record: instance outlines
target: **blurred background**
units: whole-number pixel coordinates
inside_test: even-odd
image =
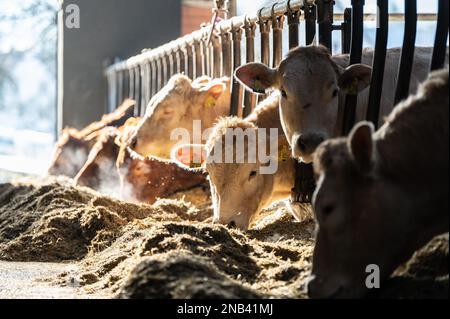
[[[103,69],[106,65],[138,53],[145,48],[152,48],[198,29],[201,23],[210,21],[213,1],[209,0],[65,0],[0,0],[0,182],[15,176],[45,174],[58,133],[66,125],[80,128],[101,116],[105,108],[106,89],[103,77]],[[58,13],[69,3],[79,4],[81,14],[80,29],[58,30]],[[230,15],[240,15],[277,2],[268,0],[233,0],[231,4]],[[428,21],[419,22],[416,46],[433,46],[435,23]],[[401,46],[403,35],[403,22],[391,22],[389,34],[389,47]],[[366,21],[364,46],[374,46],[376,25],[374,21]],[[437,0],[418,1],[419,13],[435,13],[437,9]],[[390,13],[402,13],[404,9],[404,0],[390,0]],[[352,0],[336,0],[335,13],[342,13]],[[366,0],[366,13],[376,13],[376,0]],[[340,52],[340,36],[334,36],[333,51]],[[283,49],[287,51],[287,36]]]

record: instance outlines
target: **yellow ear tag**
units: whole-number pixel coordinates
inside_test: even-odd
[[[205,102],[205,106],[208,108],[212,108],[215,107],[216,103],[216,99],[212,96],[210,95],[206,98]]]
[[[278,156],[278,160],[281,161],[286,162],[289,157],[289,151],[287,146],[282,146],[280,150],[279,151]]]
[[[352,82],[347,88],[347,90],[346,90],[348,95],[357,95],[358,93],[358,80],[356,77]]]
[[[258,93],[265,93],[265,89],[261,81],[259,80],[255,80],[254,83],[253,90]]]

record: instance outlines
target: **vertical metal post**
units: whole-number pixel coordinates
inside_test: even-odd
[[[115,108],[119,105],[121,97],[122,91],[123,90],[122,88],[121,71],[116,71],[116,82],[115,84],[116,88],[116,92],[114,104],[115,104],[114,107]]]
[[[325,46],[332,52],[332,36],[333,16],[333,12],[334,0],[316,0],[317,12],[317,18],[319,37],[319,43]]]
[[[146,92],[145,99],[142,110],[140,116],[144,116],[146,109],[147,106],[151,98],[151,93],[152,87],[151,89],[152,81],[152,77],[151,79],[152,71],[150,60],[149,62],[148,60],[145,62],[146,74],[147,75],[145,84],[146,88]]]
[[[141,116],[141,115],[146,104],[146,99],[148,88],[148,84],[147,80],[148,76],[147,67],[145,61],[140,64],[140,76],[141,80],[140,91],[140,108],[135,108],[136,116]]]
[[[352,0],[352,34],[350,56],[350,65],[360,63],[362,57],[363,35],[363,23],[364,15],[363,17],[364,0]],[[353,127],[355,121],[355,117],[357,101],[357,92],[352,92],[346,95],[344,108],[343,113],[343,123],[342,134],[347,135]]]
[[[172,72],[171,74],[172,76],[179,73],[179,64],[177,50],[172,50],[171,53],[171,60]]]
[[[204,60],[205,62],[205,57],[202,50],[201,42],[198,40],[194,40],[193,44],[192,46],[194,51],[195,57],[195,74],[192,78],[192,79],[197,78],[205,74],[204,72],[203,65]]]
[[[233,48],[233,69],[235,69],[241,65],[241,47],[242,31],[240,27],[235,27],[232,25],[231,29]],[[232,79],[231,103],[230,111],[230,115],[238,115],[240,107],[241,101],[241,97],[242,89],[240,84],[234,76]],[[230,70],[231,73],[231,67]]]
[[[368,107],[366,117],[367,120],[372,122],[376,127],[378,126],[380,106],[383,83],[388,36],[389,17],[388,8],[388,0],[377,0],[379,24],[376,33],[376,39],[372,70],[372,74]]]
[[[430,69],[431,71],[442,68],[444,67],[447,47],[447,40],[449,29],[449,0],[439,0],[438,15],[437,26],[434,45],[432,60]]]
[[[232,52],[231,43],[231,35],[229,31],[221,29],[220,34],[221,39],[222,55],[222,69],[221,76],[226,76],[231,77],[232,73],[232,69],[231,50]]]
[[[221,75],[221,45],[220,38],[216,35],[214,34],[211,39],[212,49],[213,53],[212,54],[213,66],[213,70],[212,74],[213,78],[219,78]]]
[[[157,92],[158,92],[162,89],[163,85],[163,71],[162,60],[161,56],[158,56],[156,59],[157,80]]]
[[[190,79],[194,79],[195,74],[193,73],[195,72],[194,69],[194,45],[192,44],[187,44],[186,48],[187,56],[187,75]]]
[[[398,73],[397,84],[395,99],[395,104],[406,98],[409,94],[410,80],[414,57],[416,33],[417,29],[417,4],[416,0],[405,0],[405,22],[403,43],[400,64]]]
[[[265,64],[265,65],[269,66],[270,62],[270,21],[268,20],[264,21],[262,18],[261,13],[262,8],[258,13],[259,17],[258,21],[261,37],[261,63]]]
[[[169,67],[170,63],[169,56],[166,52],[164,52],[161,57],[163,65],[163,86],[165,86],[169,80],[170,78],[170,72]]]
[[[342,54],[346,54],[350,52],[351,37],[351,23],[352,9],[347,7],[344,11],[344,21],[341,25],[341,32]]]
[[[157,63],[154,56],[150,62],[151,66],[151,98],[158,93],[158,80]]]
[[[128,97],[132,99],[135,99],[135,83],[134,70],[132,67],[128,67],[128,73],[129,84],[128,86],[129,88],[128,93],[129,91]],[[120,103],[121,103],[124,101],[122,100]]]
[[[141,93],[140,95],[141,89],[141,79],[142,81],[141,75],[140,68],[138,64],[134,69],[135,81],[135,92],[134,94],[136,102],[134,110],[134,115],[137,116],[140,109],[141,101]]]
[[[288,9],[286,14],[287,16],[288,27],[289,37],[289,49],[291,49],[299,46],[299,28],[301,12],[300,10],[293,11],[290,5],[291,1],[292,0],[288,0]]]
[[[284,15],[278,16],[275,15],[274,10],[276,4],[274,4],[272,8],[272,21],[273,43],[273,58],[272,65],[275,69],[279,65],[282,59],[282,34],[284,19]]]
[[[208,37],[206,33],[202,38],[201,43],[203,59],[202,62],[203,74],[208,76],[212,76],[211,61],[211,46],[208,42]]]
[[[254,43],[255,39],[255,32],[256,28],[255,24],[251,23],[245,18],[244,30],[245,28],[246,48],[246,61],[247,63],[255,61],[255,47]],[[244,93],[243,117],[248,116],[256,105],[256,96],[250,92],[246,91]]]
[[[306,36],[305,43],[306,45],[310,45],[313,43],[316,33],[316,6],[314,5],[312,6],[306,6],[303,8],[305,17],[305,32]]]
[[[184,74],[185,74],[187,69],[186,66],[186,47],[184,46],[180,46],[178,51],[179,63],[179,73]]]

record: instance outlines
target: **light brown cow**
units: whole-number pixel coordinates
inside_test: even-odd
[[[260,211],[276,201],[288,198],[294,185],[295,171],[295,162],[290,156],[289,146],[282,132],[278,108],[279,94],[274,94],[259,105],[245,120],[234,117],[222,118],[214,127],[206,145],[183,145],[173,150],[173,157],[182,165],[190,166],[195,153],[204,154],[198,156],[204,158],[203,166],[195,170],[204,170],[209,174],[209,178],[214,210],[214,222],[231,225],[246,230]],[[231,146],[226,140],[226,135],[229,130],[242,129],[245,133],[254,134],[256,143],[259,134],[265,134],[257,128],[276,128],[281,135],[278,136],[278,152],[272,155],[277,162],[278,168],[274,174],[262,174],[260,168],[268,164],[262,162],[258,156],[254,162],[249,160],[248,153],[252,142],[246,139],[243,146],[244,161],[233,160],[227,163],[225,159],[225,152],[231,152],[235,154],[238,152],[237,139],[233,139]],[[311,217],[310,207],[291,207],[291,212],[300,221]],[[212,154],[216,153],[218,147],[222,147],[222,161],[210,161]],[[262,137],[269,143],[271,142],[267,132],[267,136]],[[257,152],[259,145],[252,145]]]
[[[126,144],[121,146],[117,161],[117,165],[119,172],[121,187],[120,195],[122,199],[137,202],[154,203],[157,199],[169,196],[177,192],[186,190],[202,184],[206,182],[206,176],[200,172],[193,172],[183,168],[171,161],[152,156],[143,157],[135,152]]]
[[[317,146],[323,141],[329,138],[339,136],[342,125],[342,119],[338,119],[338,111],[339,101],[343,103],[346,93],[354,93],[359,92],[356,119],[360,120],[364,119],[368,101],[371,67],[374,49],[363,49],[362,63],[349,66],[349,54],[331,56],[328,50],[322,46],[307,46],[293,49],[275,70],[260,63],[249,63],[237,69],[235,75],[248,89],[258,93],[264,93],[266,89],[273,87],[281,91],[280,110],[284,131],[291,146],[294,157],[308,163],[312,161],[312,156]],[[393,109],[397,72],[401,48],[388,49],[387,53],[380,112],[380,122]],[[427,77],[432,52],[432,48],[423,48],[417,47],[415,51],[415,56],[411,79],[410,92],[415,92],[419,83]]]
[[[102,136],[102,131],[105,127],[110,126],[118,127],[124,123],[127,117],[131,115],[135,105],[135,101],[128,99],[112,113],[104,115],[100,121],[94,122],[80,131],[74,128],[65,128],[62,133],[56,145],[52,162],[48,171],[52,175],[64,175],[70,177],[75,177],[86,162],[89,153],[91,149],[96,143],[98,138]]]
[[[122,143],[127,140],[130,134],[134,132],[133,129],[139,123],[140,118],[130,117],[120,128],[112,127],[106,127],[100,131],[100,135],[91,149],[85,163],[73,180],[78,185],[89,187],[102,193],[119,197],[121,193],[121,186],[118,171],[116,167],[116,163]]]
[[[186,129],[192,136],[194,120],[201,120],[202,130],[212,127],[214,122],[218,117],[228,115],[230,108],[230,78],[224,78],[212,80],[206,77],[203,77],[193,82],[186,76],[179,74],[172,77],[166,86],[152,98],[147,107],[145,115],[130,143],[133,151],[142,156],[154,156],[166,159],[170,159],[170,150],[177,142],[176,138],[171,139],[171,134],[174,129]]]
[[[320,177],[314,199],[314,207],[318,228],[313,258],[312,279],[308,285],[310,297],[361,297],[369,291],[366,286],[367,266],[371,265],[370,272],[379,267],[381,282],[385,279],[416,250],[426,244],[433,236],[449,231],[449,74],[447,69],[433,74],[419,89],[418,93],[397,106],[380,129],[373,135],[373,124],[366,122],[359,123],[353,130],[348,139],[341,138],[324,142],[317,150],[314,165]]]

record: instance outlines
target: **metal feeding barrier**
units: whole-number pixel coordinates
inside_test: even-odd
[[[333,31],[341,31],[341,41],[342,53],[350,53],[350,64],[361,63],[364,29],[364,20],[377,20],[376,41],[373,62],[373,68],[366,119],[377,125],[378,121],[386,56],[389,21],[404,21],[404,36],[395,97],[396,103],[408,96],[414,53],[417,25],[418,20],[438,20],[433,53],[430,70],[443,68],[445,61],[449,22],[449,0],[438,0],[438,14],[417,14],[417,0],[405,0],[405,15],[388,14],[388,0],[377,0],[378,15],[364,14],[365,0],[351,0],[351,8],[345,8],[344,14],[334,15],[334,0],[290,0],[276,3],[270,7],[265,7],[253,13],[224,20],[217,23],[211,37],[212,25],[204,26],[199,30],[152,50],[146,50],[138,55],[112,65],[105,70],[108,86],[108,110],[112,110],[126,98],[133,98],[137,104],[135,111],[136,116],[142,116],[149,101],[169,80],[174,74],[183,73],[192,79],[205,75],[215,78],[225,76],[231,77],[235,69],[241,65],[241,43],[245,43],[246,54],[245,62],[254,62],[256,33],[260,34],[261,62],[276,68],[282,59],[283,32],[288,32],[289,48],[311,44],[316,36],[319,43],[332,50]],[[257,99],[251,92],[244,92],[237,79],[232,79],[230,115],[238,115],[241,109],[244,116],[248,115],[256,105]],[[297,177],[292,200],[296,202],[309,202],[314,188],[312,166],[300,164],[297,169]],[[342,120],[342,134],[346,136],[355,123],[355,113],[358,95],[347,95],[344,103],[339,109],[339,116]],[[300,43],[299,30],[303,26],[305,30],[304,43]],[[342,24],[334,24],[335,19],[343,20]],[[284,26],[284,19],[287,19],[287,31]]]

